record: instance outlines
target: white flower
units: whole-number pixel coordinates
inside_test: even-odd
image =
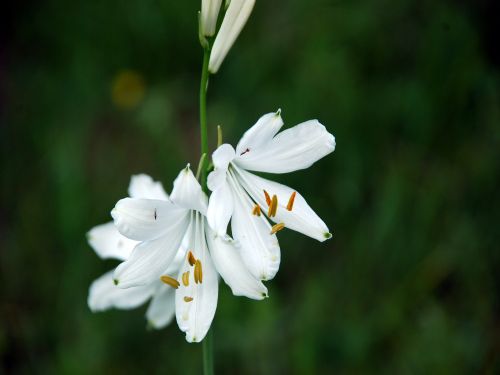
[[[255,3],[255,0],[231,0],[216,38],[211,53],[209,63],[209,70],[213,75],[217,72],[224,59],[237,38],[248,19]]]
[[[217,21],[218,16],[222,0],[202,0],[201,11],[201,26],[202,32],[204,36],[214,36],[215,32]]]
[[[175,294],[173,290],[159,280],[152,283],[134,288],[122,289],[113,284],[113,270],[103,275],[92,283],[89,290],[88,301],[89,308],[94,312],[103,311],[113,308],[124,309],[130,309],[140,306],[151,298],[151,302],[146,313],[146,317],[150,326],[157,329],[162,328],[169,324],[173,320],[175,305]],[[87,235],[89,243],[100,258],[105,259],[109,258],[123,260],[127,259],[138,242],[128,239],[119,233],[112,221],[92,228]],[[154,198],[167,200],[168,196],[159,182],[155,182],[147,175],[132,176],[129,187],[129,196],[137,198]],[[183,254],[179,251],[179,256],[167,272],[178,272],[180,264],[183,259]]]
[[[190,342],[199,342],[204,338],[211,324],[216,310],[218,294],[218,272],[231,288],[234,294],[256,299],[261,299],[267,296],[267,290],[260,280],[254,278],[244,265],[238,248],[234,246],[232,240],[226,240],[215,235],[208,226],[205,216],[207,208],[207,198],[188,166],[182,170],[174,182],[174,187],[169,200],[124,198],[118,202],[112,212],[115,223],[120,233],[131,239],[139,241],[128,259],[118,266],[114,274],[115,283],[121,288],[140,287],[161,280],[175,289],[175,314],[180,329],[186,333],[186,340]],[[178,273],[165,273],[178,253],[183,238],[187,251],[182,257],[182,262]]]
[[[225,235],[230,219],[233,238],[240,243],[242,259],[252,274],[257,278],[268,280],[274,277],[279,267],[280,257],[280,249],[275,233],[285,227],[295,230],[323,242],[332,236],[327,227],[296,190],[286,186],[260,177],[247,171],[278,173],[285,173],[306,168],[335,149],[335,138],[316,120],[310,120],[278,133],[283,124],[279,111],[264,115],[243,136],[235,149],[228,144],[221,145],[213,154],[214,169],[208,177],[208,186],[213,192],[210,199],[207,215],[208,222],[218,235]],[[277,224],[271,227],[264,214]]]

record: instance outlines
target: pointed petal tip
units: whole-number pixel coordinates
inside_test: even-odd
[[[115,279],[114,277],[113,281],[114,285],[118,286],[119,284],[119,279]]]
[[[276,117],[280,117],[281,115],[281,108],[277,108],[279,109],[275,112],[275,115]]]
[[[328,232],[325,232],[324,235],[325,240],[332,238],[332,233]]]

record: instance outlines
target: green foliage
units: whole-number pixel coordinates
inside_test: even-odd
[[[308,170],[275,178],[298,189],[333,231],[333,238],[323,244],[289,231],[280,232],[283,262],[276,279],[269,283],[270,298],[260,303],[234,297],[223,283],[214,326],[217,373],[240,374],[393,373],[499,373],[499,266],[500,90],[498,68],[482,20],[485,2],[371,1],[258,1],[249,22],[217,75],[211,78],[208,100],[211,145],[216,143],[216,125],[222,124],[225,141],[235,144],[245,129],[263,114],[280,108],[287,126],[316,117],[337,137],[337,150]],[[0,305],[0,372],[22,374],[64,374],[201,373],[201,345],[188,345],[174,324],[163,331],[146,331],[145,309],[91,314],[86,304],[88,286],[97,277],[117,263],[99,260],[86,243],[85,232],[95,225],[110,220],[109,211],[124,194],[131,174],[143,172],[163,181],[168,191],[177,172],[188,162],[195,166],[199,159],[198,90],[202,52],[197,40],[197,1],[49,1],[13,4],[1,68],[6,112],[1,112]],[[140,81],[119,86],[116,79],[125,71],[134,72]],[[119,99],[128,90],[137,90],[135,99]]]

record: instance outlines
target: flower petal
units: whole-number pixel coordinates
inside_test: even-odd
[[[235,246],[233,240],[226,240],[209,230],[206,234],[211,256],[215,267],[226,283],[231,289],[234,295],[239,296],[244,296],[252,299],[261,300],[269,295],[267,289],[261,281],[252,275],[243,262],[240,253],[240,249]]]
[[[244,169],[263,172],[276,173],[284,173],[307,168],[326,155],[334,151],[335,147],[335,137],[327,131],[325,127],[316,120],[310,120],[278,133],[269,143],[254,152],[250,152],[236,157],[234,163]]]
[[[258,216],[252,214],[253,209],[253,205],[249,197],[232,175],[230,175],[231,186],[233,195],[234,206],[234,210],[231,221],[232,232],[233,238],[240,242],[240,253],[243,261],[253,276],[261,280],[269,280],[273,278],[279,269],[280,259],[280,247],[276,235],[271,233],[271,226],[263,215]]]
[[[255,0],[231,0],[220,28],[214,43],[210,57],[209,66],[209,70],[213,75],[217,72],[224,59],[244,26],[254,6]]]
[[[196,214],[195,224],[191,226],[192,230],[191,243],[189,247],[196,259],[200,262],[201,266],[199,266],[202,271],[202,279],[195,279],[195,270],[197,266],[191,266],[186,257],[184,264],[179,273],[179,277],[181,284],[175,293],[176,313],[176,318],[179,328],[186,333],[186,340],[189,342],[200,342],[205,336],[209,329],[215,314],[218,296],[218,277],[209,253],[204,233],[205,227],[205,220],[198,214]],[[184,281],[188,281],[187,286]]]
[[[226,182],[212,193],[209,200],[209,204],[207,212],[207,219],[210,226],[218,235],[223,236],[226,234],[229,221],[233,212],[233,198],[229,186]]]
[[[169,286],[163,285],[159,285],[153,296],[146,313],[146,317],[148,322],[148,325],[156,329],[160,329],[165,327],[170,324],[175,314],[175,290]]]
[[[170,226],[175,224],[179,216],[182,216],[187,210],[177,207],[173,202],[153,199],[143,199],[125,198],[118,201],[111,213],[116,226],[121,234],[131,239],[141,241],[153,240],[154,239],[163,236]]]
[[[207,205],[207,198],[200,185],[193,174],[188,164],[179,174],[174,183],[174,187],[171,196],[171,200],[176,204],[183,208],[196,210],[206,215]]]
[[[168,196],[163,187],[161,182],[156,182],[149,176],[145,174],[140,174],[136,175],[132,175],[128,190],[129,196],[132,198],[142,198],[149,199],[168,200]]]
[[[222,0],[202,0],[201,13],[201,26],[202,32],[204,36],[214,36],[215,32],[219,11]]]
[[[169,226],[162,236],[154,240],[150,241],[142,242],[135,247],[128,259],[117,267],[114,274],[115,283],[122,288],[128,288],[147,284],[157,280],[173,262],[188,228],[189,224],[189,211],[185,211],[182,215],[177,216],[177,220],[173,225]]]
[[[249,129],[244,134],[237,145],[236,152],[239,156],[253,153],[253,151],[267,144],[276,135],[283,125],[283,121],[281,117],[281,110],[279,110],[275,113],[269,113],[264,115]]]
[[[216,169],[227,170],[228,164],[233,160],[236,155],[234,148],[228,144],[222,144],[213,152],[212,156],[212,160]]]
[[[113,222],[107,223],[93,227],[87,234],[87,238],[90,245],[101,259],[105,259],[110,258],[124,260],[128,258],[131,252],[138,242],[131,240],[120,234]]]
[[[89,308],[94,312],[103,311],[112,308],[127,309],[131,309],[139,306],[146,302],[151,296],[155,288],[155,285],[151,284],[128,289],[121,289],[114,285],[113,280],[113,271],[110,271],[94,281],[89,288],[88,303]]]
[[[236,167],[239,180],[246,190],[251,196],[253,200],[263,207],[267,207],[265,199],[264,190],[271,195],[277,195],[278,207],[276,212],[276,216],[269,218],[276,223],[284,223],[287,228],[297,231],[322,242],[328,239],[332,236],[328,228],[321,218],[317,215],[298,192],[289,187],[260,177]],[[287,207],[290,199],[295,192],[291,211]]]

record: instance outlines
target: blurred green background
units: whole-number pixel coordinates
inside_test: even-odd
[[[214,325],[217,374],[404,373],[427,374],[500,373],[499,239],[500,139],[500,53],[498,45],[498,3],[485,1],[352,0],[258,1],[249,22],[209,87],[209,121],[213,146],[215,125],[223,124],[225,140],[235,144],[243,132],[263,114],[281,108],[287,127],[317,117],[337,138],[337,150],[306,171],[273,177],[298,189],[335,233],[331,241],[320,243],[288,230],[280,233],[282,264],[276,279],[267,284],[271,298],[261,303],[234,297],[222,282]],[[169,192],[175,176],[187,161],[196,166],[199,156],[197,98],[202,54],[197,39],[197,1],[93,1],[34,0],[4,4],[0,53],[1,126],[0,291],[0,373],[29,374],[196,374],[201,372],[201,345],[188,345],[175,323],[163,331],[146,331],[145,309],[91,314],[86,304],[88,285],[117,262],[100,260],[86,243],[85,233],[94,225],[108,221],[115,202],[125,196],[130,175],[145,172],[162,181]]]

